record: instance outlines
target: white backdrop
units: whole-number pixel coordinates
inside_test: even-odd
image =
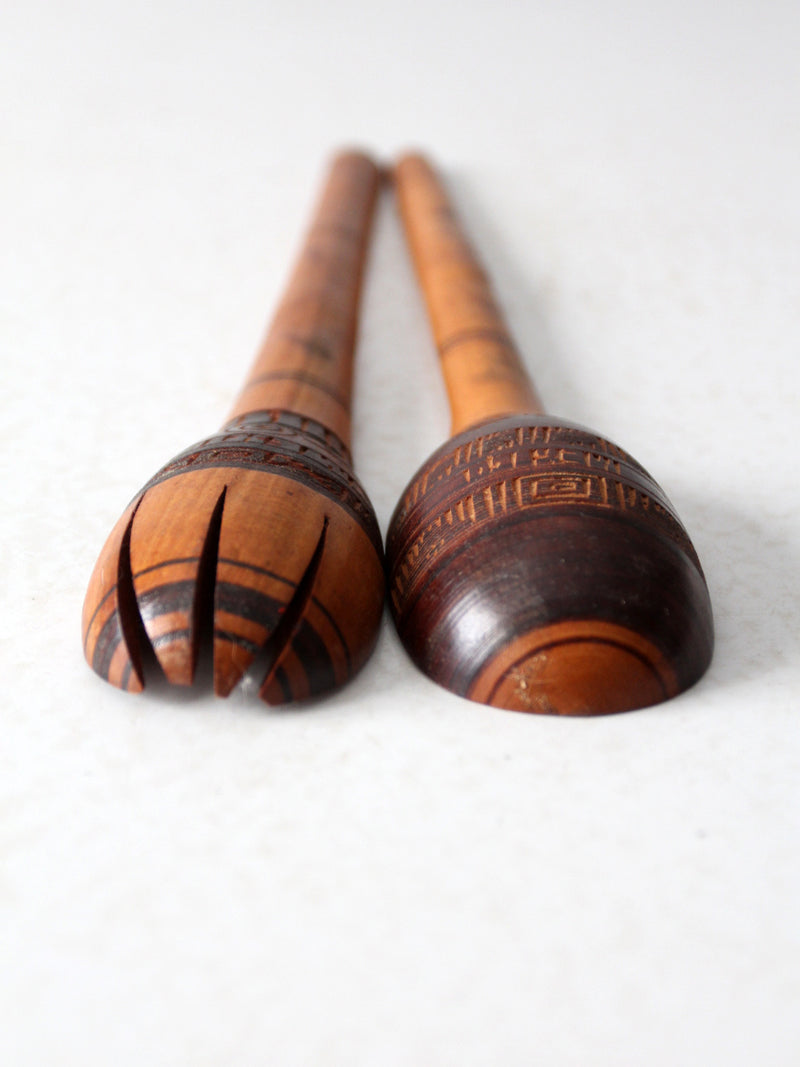
[[[800,10],[794,2],[621,2],[231,3],[102,4],[99,0],[27,0],[0,13],[0,345],[2,349],[0,635],[5,686],[0,737],[0,1062],[17,1065],[559,1065],[796,1064],[800,1058],[798,545],[800,538],[796,461],[800,254]],[[411,668],[387,620],[374,658],[349,688],[309,709],[272,710],[206,698],[187,703],[114,692],[81,659],[79,613],[88,575],[105,536],[134,491],[171,455],[220,425],[283,285],[330,151],[355,142],[387,159],[406,146],[424,147],[439,162],[549,409],[604,430],[649,468],[677,506],[704,563],[715,607],[718,645],[711,671],[692,691],[656,709],[607,719],[566,721],[491,711],[442,692]],[[444,392],[392,204],[381,202],[364,298],[355,395],[355,463],[385,529],[395,501],[416,467],[448,433]]]

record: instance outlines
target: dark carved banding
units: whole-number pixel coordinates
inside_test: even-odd
[[[270,630],[266,639],[256,651],[255,656],[246,673],[253,678],[261,691],[272,679],[280,663],[282,657],[298,627],[311,600],[314,583],[322,560],[328,524],[326,516],[316,547],[299,582],[295,586],[291,598],[280,610],[279,618]],[[241,616],[241,608],[237,605],[236,611]],[[224,598],[220,598],[220,605],[224,604]]]
[[[120,571],[122,575],[122,600],[128,633],[126,647],[134,649],[137,663],[141,660],[140,648],[149,646],[152,659],[152,651],[179,637],[188,637],[189,631],[175,631],[152,640],[148,637],[142,621],[142,612],[149,619],[179,611],[187,613],[195,602],[195,584],[191,581],[162,583],[137,597],[134,588],[135,581],[156,571],[169,569],[178,564],[199,563],[198,557],[175,557],[130,573],[130,521],[120,558]],[[280,621],[283,601],[272,599],[244,584],[228,582],[214,582],[214,608],[245,619],[256,621],[271,630]],[[112,611],[95,640],[92,662],[93,669],[104,678],[108,678],[109,666],[120,642],[125,640],[121,613]],[[353,664],[347,640],[331,610],[313,593],[313,581],[307,598],[325,618],[340,644],[337,653],[343,657],[347,675],[352,672]],[[293,602],[297,597],[297,583],[271,570],[248,562],[220,556],[218,562],[257,575],[262,575],[292,590],[290,595]],[[260,648],[242,637],[216,628],[213,636],[225,638],[252,654]],[[117,593],[118,584],[114,582],[90,617],[84,639],[85,648],[97,614],[110,597]],[[136,673],[144,683],[143,673],[140,665]]]
[[[321,359],[327,362],[334,358],[330,343],[315,335],[299,335],[288,331],[279,335],[283,338],[300,347],[311,356]],[[336,395],[332,390],[328,390],[330,395]],[[340,402],[346,405],[345,401],[339,398]],[[258,380],[266,380],[263,375]]]
[[[654,665],[651,659],[630,644],[601,637],[586,638],[582,637],[575,637],[540,644],[536,646],[536,653],[545,655],[552,650],[562,649],[571,645],[579,645],[592,644],[600,647],[605,646],[617,649],[636,658],[651,675],[654,683],[658,688],[661,700],[667,700],[672,694],[665,684],[661,675]],[[523,665],[529,654],[525,653],[506,667],[504,673],[494,684],[489,691],[486,702],[491,704],[495,702],[500,687],[507,677]]]
[[[362,526],[378,552],[382,554],[382,542],[374,512],[365,491],[352,472],[348,451],[338,438],[322,425],[288,412],[265,412],[241,416],[231,421],[219,432],[189,447],[164,466],[144,487],[143,493],[169,479],[189,471],[217,468],[258,470],[292,479],[324,495],[351,514]]]
[[[426,673],[456,693],[467,696],[520,634],[534,634],[570,620],[581,627],[581,642],[610,643],[605,627],[634,634],[675,676],[679,690],[688,687],[703,673],[711,655],[713,631],[707,588],[694,550],[668,499],[644,469],[625,452],[584,427],[539,416],[507,418],[461,433],[433,454],[411,482],[390,523],[386,547],[390,603],[399,634],[414,660]],[[626,649],[661,676],[635,642]],[[583,633],[594,618],[598,634]],[[566,631],[559,643],[577,640]],[[659,680],[661,700],[670,694]]]
[[[352,667],[351,655],[348,643],[336,619],[327,606],[318,598],[314,595],[312,586],[310,601],[319,612],[324,615],[328,624],[334,632],[340,644],[341,652],[345,662],[347,673],[350,674]],[[246,562],[220,557],[220,561],[230,566],[238,567],[256,574],[260,574],[291,587],[296,590],[296,584],[268,569]]]
[[[305,668],[311,693],[318,694],[336,685],[332,655],[323,640],[307,619],[301,617],[302,605],[292,618],[288,634],[286,626],[279,631],[286,612],[286,604],[249,587],[220,581],[215,588],[215,608],[243,620],[255,622],[269,630],[268,642],[279,632],[277,652],[282,652],[289,640]],[[138,597],[138,613],[151,620],[180,611],[188,611],[193,604],[195,588],[193,582],[165,583]],[[105,624],[97,640],[92,666],[97,673],[107,679],[110,664],[120,642],[124,640],[130,654],[132,646],[123,635],[119,614],[114,613]],[[151,649],[151,655],[176,641],[190,638],[190,631],[181,629],[164,632],[151,642],[142,626],[141,634]],[[260,649],[239,634],[216,628],[213,635],[236,645],[249,655],[257,654]],[[136,669],[144,685],[148,672],[141,669],[140,646],[136,644]],[[303,604],[310,598],[303,597]]]
[[[255,666],[248,669],[247,674],[255,669],[257,683],[262,686],[272,667],[277,676],[281,656],[289,643],[303,666],[311,695],[316,695],[332,688],[337,684],[331,651],[303,612],[309,598],[301,596],[302,603],[297,604],[286,623],[287,604],[248,587],[219,581],[216,593],[216,606],[218,610],[245,620],[254,621],[267,628],[268,636],[264,645],[255,647],[240,635],[229,631],[217,630],[216,636],[237,645],[256,657]],[[258,658],[260,653],[264,654],[263,659]],[[295,699],[293,692],[289,699]]]
[[[267,372],[252,378],[248,383],[248,388],[256,386],[263,383],[288,380],[300,382],[319,390],[332,399],[345,411],[349,411],[349,405],[346,399],[324,379],[308,371],[287,369],[287,370]]]
[[[455,347],[478,340],[489,341],[505,347],[513,347],[513,342],[505,330],[494,328],[475,327],[462,329],[447,336],[438,342],[438,351],[442,356]]]

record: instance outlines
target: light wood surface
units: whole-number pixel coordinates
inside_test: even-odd
[[[542,405],[509,331],[488,278],[461,227],[446,192],[427,159],[411,153],[398,161],[394,171],[398,202],[415,267],[426,302],[451,408],[451,434],[484,421],[507,414],[541,412]]]
[[[90,580],[83,613],[84,650],[93,669],[109,682],[129,691],[140,691],[148,680],[188,686],[202,673],[212,673],[215,693],[226,697],[247,673],[267,702],[277,703],[317,696],[346,682],[362,666],[375,643],[384,595],[382,544],[372,505],[354,475],[349,451],[351,378],[359,293],[367,238],[380,176],[376,165],[361,153],[345,152],[334,160],[312,223],[286,291],[249,376],[222,430],[185,450],[163,467],[134,498],[111,533]]]

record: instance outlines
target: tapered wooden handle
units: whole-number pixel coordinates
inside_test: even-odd
[[[381,173],[369,157],[357,152],[343,152],[336,156],[294,270],[246,382],[231,411],[229,419],[259,411],[283,409],[317,421],[335,433],[344,445],[349,446],[352,369],[359,293],[369,229]]]
[[[418,154],[402,156],[394,168],[394,179],[402,220],[427,308],[440,358],[450,403],[453,434],[484,421],[509,414],[542,412],[542,405],[524,366],[491,290],[489,281],[463,232],[443,186],[430,164]]]

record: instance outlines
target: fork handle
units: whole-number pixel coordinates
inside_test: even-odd
[[[318,422],[333,432],[346,447],[350,446],[352,377],[359,297],[369,231],[381,174],[374,162],[361,152],[347,151],[335,155],[314,216],[288,284],[245,383],[227,420],[264,410],[287,410]]]

